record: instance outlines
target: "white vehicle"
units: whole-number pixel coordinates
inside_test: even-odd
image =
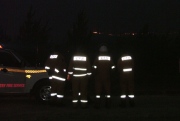
[[[2,45],[0,45],[0,94],[8,93],[23,94],[29,93],[34,95],[38,101],[47,101],[49,100],[50,92],[50,85],[47,72],[46,71],[44,68],[34,67],[29,67],[26,61],[16,53],[14,51],[6,49],[3,49]]]

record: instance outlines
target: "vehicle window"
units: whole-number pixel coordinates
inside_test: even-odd
[[[20,64],[16,58],[14,56],[7,52],[3,51],[1,51],[0,54],[0,65],[4,66],[13,67],[19,67],[20,65]]]

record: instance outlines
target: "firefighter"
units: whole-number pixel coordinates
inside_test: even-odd
[[[51,101],[56,102],[59,104],[63,104],[62,103],[64,96],[64,90],[66,78],[66,65],[64,57],[62,56],[63,55],[57,52],[55,52],[51,54],[47,61],[46,60],[45,68],[47,71],[48,72],[51,85]]]
[[[87,96],[88,75],[92,75],[91,74],[90,62],[86,54],[84,54],[82,48],[78,48],[76,52],[72,57],[70,61],[69,67],[68,69],[68,73],[72,79],[72,90],[73,96],[72,103],[74,108],[77,108],[79,103],[79,99],[80,97],[80,101],[82,108],[87,108],[88,101]]]
[[[110,85],[111,87],[110,77],[111,69],[112,71],[115,67],[114,62],[113,62],[111,57],[108,53],[108,51],[107,47],[103,45],[103,46],[100,47],[99,52],[100,52],[98,57],[95,60],[93,66],[95,73],[95,93],[96,95],[95,108],[100,108],[101,98],[101,96],[104,88],[105,92],[106,106],[108,108],[110,108],[111,100],[111,92]]]
[[[120,82],[120,88],[121,92],[120,99],[120,106],[122,107],[126,107],[126,104],[128,100],[130,105],[130,106],[134,106],[134,62],[132,56],[128,54],[123,54],[118,60],[117,67],[119,72],[120,78],[119,76]]]

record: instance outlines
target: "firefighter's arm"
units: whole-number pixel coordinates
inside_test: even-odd
[[[87,75],[91,75],[92,74],[91,69],[90,62],[88,58],[87,61]]]
[[[68,69],[67,80],[70,80],[71,78],[72,73],[73,75],[73,60],[71,58]]]

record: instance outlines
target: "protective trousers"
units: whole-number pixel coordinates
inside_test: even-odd
[[[51,95],[52,99],[59,99],[60,100],[61,98],[61,101],[64,97],[64,90],[65,82],[63,81],[58,80],[54,79],[52,79],[50,80],[51,84]]]
[[[73,101],[73,106],[76,107],[78,106],[79,96],[79,92],[80,94],[80,99],[81,105],[82,107],[86,107],[88,102],[87,97],[87,90],[88,80],[87,76],[82,76],[84,77],[73,77],[72,80],[72,89],[73,95],[73,99],[72,103]]]
[[[128,98],[130,102],[130,106],[131,104],[133,107],[134,103],[134,76],[132,72],[129,72],[121,74],[120,79],[121,97],[120,95],[121,101],[121,105],[124,106],[126,105],[126,102],[127,98]]]
[[[101,95],[103,91],[104,88],[105,91],[106,105],[106,107],[110,107],[110,98],[111,100],[110,93],[111,93],[110,88],[111,85],[110,80],[104,79],[97,79],[95,83],[95,88],[96,98],[95,107],[98,108],[100,107],[101,99]]]

